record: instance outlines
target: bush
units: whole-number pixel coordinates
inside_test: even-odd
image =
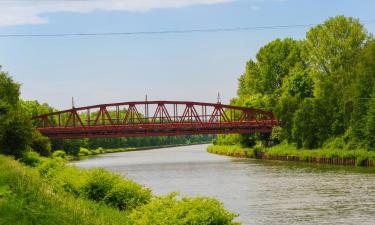
[[[240,224],[231,221],[237,216],[234,214],[224,209],[222,203],[221,203],[215,199],[206,197],[185,197],[180,200],[177,200],[177,194],[173,193],[165,197],[154,198],[150,203],[142,206],[136,210],[132,211],[130,217],[135,225],[146,225],[150,224],[159,225],[193,224],[216,224],[220,225],[233,224]]]
[[[35,130],[32,133],[32,141],[31,145],[30,145],[32,149],[40,154],[40,155],[45,156],[50,156],[51,152],[51,144],[48,138],[44,136],[39,132]]]
[[[130,210],[145,204],[149,202],[151,198],[151,190],[144,188],[140,185],[130,180],[124,180],[126,181],[117,182],[111,190],[106,195],[103,200],[106,204],[117,208],[121,210]]]
[[[116,175],[112,174],[104,169],[98,168],[94,169],[89,172],[89,176],[86,183],[84,184],[83,189],[83,196],[89,199],[96,201],[102,201],[104,198],[109,192],[113,187],[120,177]]]
[[[62,170],[54,173],[53,182],[55,185],[57,189],[61,187],[67,192],[72,194],[76,197],[84,197],[83,194],[83,188],[89,176],[89,171],[79,169],[73,166],[67,166]]]
[[[87,148],[80,147],[79,150],[78,156],[87,156],[91,154],[90,150],[86,149]]]
[[[66,154],[65,151],[61,150],[57,150],[53,152],[52,157],[53,158],[59,158],[64,159],[66,158]]]
[[[64,163],[62,160],[58,160],[58,158],[54,159],[50,159],[46,158],[41,161],[37,168],[42,177],[46,178],[49,180],[55,178],[57,173],[63,171],[64,167]]]
[[[104,153],[104,149],[100,147],[96,149],[91,152],[93,154],[100,154]]]
[[[41,160],[40,161],[40,156],[37,152],[31,151],[27,151],[27,152],[23,154],[23,156],[20,161],[26,165],[30,166],[35,167],[39,164]]]

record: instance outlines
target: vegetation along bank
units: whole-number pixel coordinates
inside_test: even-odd
[[[291,38],[277,39],[260,48],[255,58],[248,61],[243,73],[238,80],[237,96],[231,100],[231,105],[251,107],[273,111],[281,124],[273,128],[272,134],[220,135],[214,141],[215,146],[210,146],[209,151],[223,154],[239,156],[248,156],[266,159],[292,160],[323,163],[370,166],[374,165],[375,139],[375,40],[373,35],[368,32],[358,19],[342,16],[335,16],[308,30],[304,39],[296,40]]]
[[[66,165],[64,160],[58,157],[52,159],[41,157],[35,152],[28,152],[18,161],[0,154],[0,224],[23,224],[36,224],[40,225],[61,224],[78,224],[82,225],[89,224],[132,224],[137,225],[160,224],[239,224],[232,221],[237,215],[224,209],[223,204],[214,198],[204,197],[185,197],[174,193],[164,196],[153,195],[151,190],[131,180],[99,168],[86,170]]]
[[[253,158],[267,160],[297,161],[312,163],[341,165],[356,166],[373,167],[375,164],[375,152],[361,149],[341,151],[343,150],[317,149],[312,150],[308,149],[298,149],[297,147],[290,144],[280,144],[275,146],[267,148],[258,146],[254,147],[245,147],[238,145],[212,145],[208,146],[207,151],[211,153],[236,157],[249,158]]]

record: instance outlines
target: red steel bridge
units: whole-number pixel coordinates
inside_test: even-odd
[[[251,108],[226,105],[219,103],[211,103],[176,101],[137,101],[135,102],[127,102],[96,105],[84,107],[79,107],[50,113],[33,117],[33,122],[41,133],[52,139],[95,138],[123,137],[146,136],[168,136],[202,134],[254,133],[270,133],[272,129],[278,122],[272,112]]]

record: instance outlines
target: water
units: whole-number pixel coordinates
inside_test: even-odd
[[[279,224],[348,224],[375,225],[375,173],[367,169],[353,169],[349,167],[327,166],[316,166],[302,163],[276,162],[247,159],[238,159],[206,153],[207,145],[190,146],[151,150],[106,154],[74,163],[78,166],[86,168],[95,167],[103,167],[122,174],[152,189],[155,194],[166,194],[170,192],[177,191],[185,195],[199,195],[216,197],[223,202],[226,208],[241,214],[236,220],[248,224],[260,225]]]

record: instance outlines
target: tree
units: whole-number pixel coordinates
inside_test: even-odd
[[[292,130],[293,140],[297,143],[297,147],[311,148],[315,148],[320,147],[327,138],[327,133],[325,132],[326,128],[327,120],[324,104],[320,101],[316,99],[312,98],[306,98],[302,103],[299,109],[295,113],[293,119],[293,126]]]
[[[352,103],[353,107],[353,111],[351,119],[352,134],[355,141],[359,141],[367,139],[365,135],[369,135],[366,124],[368,120],[368,111],[371,106],[371,100],[373,96],[372,92],[375,85],[375,40],[372,39],[364,48],[361,53],[361,57],[359,61],[357,72],[357,78],[353,90],[353,98]]]
[[[301,50],[299,42],[289,38],[283,40],[277,39],[271,42],[260,49],[256,56],[257,62],[251,60],[247,63],[245,73],[239,78],[239,85],[238,94],[240,97],[245,96],[249,96],[256,93],[273,95],[276,91],[276,97],[280,87],[281,88],[284,77],[288,75],[290,70],[298,63],[302,63],[301,54]]]
[[[23,152],[27,149],[31,139],[32,126],[30,121],[22,110],[20,110],[19,101],[20,90],[20,85],[13,80],[6,72],[0,71],[0,151],[6,154],[13,155],[18,158],[22,156]]]
[[[309,66],[312,72],[314,80],[314,96],[324,100],[328,110],[328,114],[332,116],[332,123],[328,124],[331,128],[326,130],[333,135],[339,135],[343,134],[350,124],[352,110],[353,94],[354,85],[357,78],[357,66],[363,48],[366,44],[369,37],[367,32],[359,21],[350,17],[338,16],[329,19],[322,24],[313,28],[307,33],[305,42],[305,55]]]
[[[366,119],[366,124],[365,129],[366,139],[370,148],[373,150],[375,149],[375,87],[373,87],[373,93],[371,97],[371,99],[368,104],[368,109]]]
[[[32,141],[32,132],[33,128],[30,120],[25,113],[19,110],[15,109],[15,110],[10,111],[6,118],[2,122],[0,125],[1,136],[0,137],[0,150],[5,154],[12,155],[19,159],[22,156],[24,151],[28,149]]]

